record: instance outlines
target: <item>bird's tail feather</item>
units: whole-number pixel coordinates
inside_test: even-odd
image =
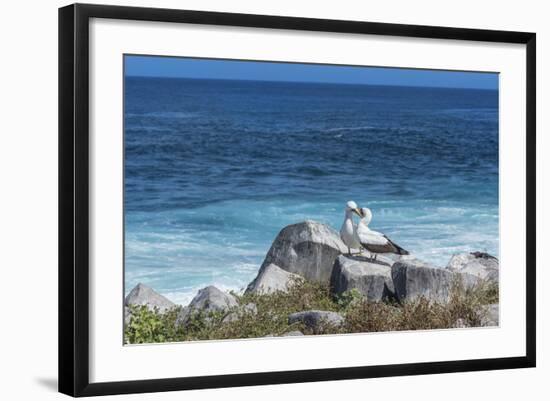
[[[400,246],[396,244],[392,241],[392,245],[396,248],[398,254],[401,255],[409,255],[409,252]]]

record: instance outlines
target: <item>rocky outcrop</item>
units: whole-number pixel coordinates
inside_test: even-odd
[[[352,309],[364,300],[375,302],[396,299],[400,302],[414,301],[422,297],[432,302],[449,302],[455,284],[461,282],[467,290],[484,279],[498,283],[499,261],[495,257],[481,252],[466,253],[454,255],[444,269],[422,262],[410,255],[390,258],[379,256],[376,260],[365,255],[349,255],[337,232],[323,224],[311,220],[285,227],[275,239],[256,277],[247,287],[246,294],[270,294],[287,291],[294,283],[304,280],[330,285],[331,293],[326,293],[323,286],[323,302],[298,302],[302,309],[318,308],[337,309],[345,312],[351,321],[357,309]],[[195,323],[203,322],[234,324],[224,328],[232,329],[247,325],[257,319],[260,333],[264,333],[265,318],[274,320],[278,328],[280,319],[289,320],[287,330],[294,330],[282,334],[283,329],[272,329],[276,333],[269,336],[295,336],[339,332],[345,321],[344,315],[328,310],[303,310],[289,315],[284,303],[280,309],[277,297],[259,300],[260,314],[255,304],[238,305],[244,299],[257,299],[252,297],[237,298],[212,286],[200,290],[187,307],[177,311],[176,325],[183,326],[191,333],[195,329],[202,330],[202,326],[195,327]],[[173,302],[143,284],[138,284],[125,298],[124,325],[130,324],[132,317],[132,305],[145,305],[152,310],[164,312],[177,306]],[[499,326],[499,309],[498,304],[478,306],[475,311],[459,318],[449,326],[459,328],[474,326]],[[265,300],[274,302],[273,309],[266,305]],[[288,298],[283,295],[280,300],[288,303]],[[192,319],[195,314],[199,315],[200,321]],[[360,313],[370,313],[368,307]],[[491,298],[494,287],[489,287]],[[357,291],[364,298],[356,297]],[[310,294],[304,293],[304,298]],[[377,307],[381,305],[367,305]]]
[[[176,306],[175,304],[166,298],[149,287],[148,287],[140,283],[135,286],[125,298],[125,306],[136,305],[145,305],[152,310],[156,308],[159,312],[164,312]]]
[[[450,270],[435,267],[417,260],[403,260],[395,263],[391,269],[392,278],[397,299],[402,302],[415,300],[421,297],[438,302],[447,302],[450,296],[454,275]]]
[[[342,253],[348,252],[340,238],[338,233],[327,225],[312,221],[306,221],[285,227],[278,235],[274,241],[260,269],[259,276],[269,265],[273,264],[288,272],[297,274],[311,281],[329,284],[335,259]]]
[[[370,301],[380,301],[392,297],[394,292],[394,286],[391,271],[391,267],[384,263],[380,262],[360,256],[353,256],[339,255],[335,261],[331,281],[331,286],[334,293],[339,295],[347,291],[355,289],[366,298]]]
[[[260,270],[257,276],[248,286],[245,293],[264,294],[269,294],[278,291],[286,292],[293,284],[303,279],[301,276],[284,270],[272,263],[271,263],[264,268]]]
[[[499,283],[499,261],[495,257],[483,252],[473,252],[471,253],[462,253],[453,255],[446,268],[451,271],[468,274],[477,278],[478,279],[486,280]]]
[[[336,327],[341,326],[344,321],[344,319],[342,315],[336,312],[328,311],[311,310],[307,311],[297,312],[289,315],[288,320],[289,324],[301,323],[308,329],[315,333],[322,333],[325,328],[330,327]]]
[[[220,290],[213,286],[209,286],[200,290],[190,303],[190,304],[180,311],[176,319],[176,325],[186,325],[194,313],[206,315],[217,312],[224,312],[239,307],[235,297]]]

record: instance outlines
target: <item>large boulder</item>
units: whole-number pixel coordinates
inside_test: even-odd
[[[145,305],[152,310],[156,308],[161,312],[164,312],[170,309],[175,307],[176,305],[165,297],[155,291],[151,288],[140,283],[132,289],[125,299],[125,306],[138,305]]]
[[[453,255],[446,267],[450,271],[468,274],[474,276],[478,279],[486,280],[499,283],[499,262],[497,258],[486,253],[482,252],[473,252],[471,253],[462,253]]]
[[[279,291],[285,292],[295,283],[303,279],[301,276],[284,270],[272,263],[271,263],[259,271],[257,276],[248,286],[245,293],[262,294],[268,294]]]
[[[207,318],[209,314],[217,312],[224,312],[238,307],[238,303],[235,297],[220,290],[214,286],[209,286],[200,290],[192,300],[189,305],[182,309],[179,313],[176,319],[176,325],[186,325],[194,314],[204,314]]]
[[[341,240],[338,233],[327,225],[312,221],[306,221],[284,227],[274,241],[263,262],[259,274],[271,264],[275,265],[288,272],[297,274],[309,280],[329,284],[335,259],[341,254],[348,251]]]
[[[391,271],[396,298],[401,302],[406,301],[412,301],[417,299],[423,297],[429,300],[440,302],[447,302],[450,296],[453,283],[455,277],[454,273],[447,269],[439,268],[433,266],[417,260],[404,260],[396,262],[392,267]]]
[[[289,324],[301,323],[308,329],[316,333],[322,333],[325,329],[330,328],[338,327],[342,325],[344,321],[343,316],[336,312],[330,311],[311,310],[307,311],[297,312],[289,315],[288,320]]]
[[[331,281],[332,291],[338,295],[350,290],[355,289],[370,301],[379,301],[391,297],[394,292],[394,288],[391,271],[391,267],[384,263],[364,257],[339,255],[335,261]]]

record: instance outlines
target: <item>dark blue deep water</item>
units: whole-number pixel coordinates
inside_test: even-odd
[[[498,91],[328,84],[203,80],[127,77],[125,81],[125,278],[127,291],[140,281],[177,301],[186,303],[200,287],[213,284],[225,289],[241,289],[252,279],[277,233],[286,225],[308,219],[318,220],[340,229],[345,201],[352,200],[373,210],[372,228],[384,232],[417,257],[443,266],[454,252],[481,249],[498,255]]]

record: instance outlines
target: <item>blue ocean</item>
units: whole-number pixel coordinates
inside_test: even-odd
[[[499,256],[498,91],[463,89],[195,79],[125,77],[125,287],[127,292],[140,281],[176,302],[186,304],[200,288],[211,284],[223,289],[241,290],[253,279],[276,234],[286,225],[309,219],[326,223],[338,231],[343,219],[345,203],[351,199],[373,211],[372,228],[385,233],[418,258],[444,267],[453,253],[478,250]]]

